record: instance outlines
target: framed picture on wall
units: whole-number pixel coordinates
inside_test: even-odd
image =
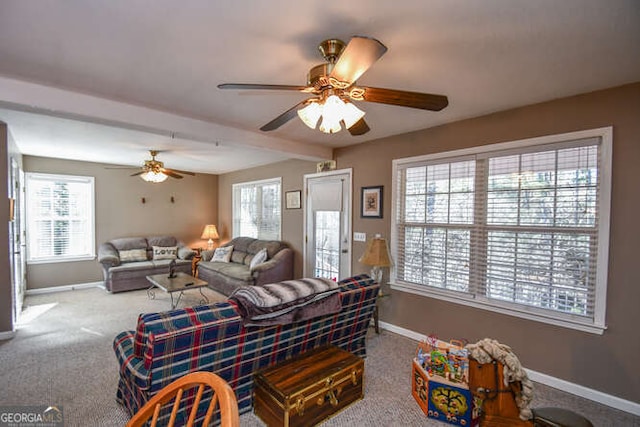
[[[383,218],[383,186],[361,187],[361,218]]]
[[[301,190],[298,190],[294,191],[289,191],[285,193],[285,208],[288,209],[300,209],[301,207]]]

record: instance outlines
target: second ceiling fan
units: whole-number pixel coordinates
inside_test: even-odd
[[[260,128],[263,131],[275,130],[292,119],[297,115],[308,126],[314,130],[319,124],[319,129],[326,133],[334,133],[340,131],[343,124],[353,136],[364,134],[370,130],[363,117],[365,113],[356,107],[352,101],[363,101],[394,105],[433,111],[440,111],[448,105],[447,96],[382,88],[356,86],[356,80],[374,64],[388,50],[383,44],[374,38],[354,36],[347,45],[339,39],[329,39],[322,42],[318,48],[327,62],[314,67],[308,73],[307,86],[230,83],[219,84],[217,88],[224,89],[275,90],[296,91],[313,95],[313,97],[305,99]]]

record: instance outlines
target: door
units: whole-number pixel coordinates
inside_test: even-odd
[[[25,257],[25,243],[24,239],[25,233],[23,211],[24,202],[23,191],[24,173],[14,158],[11,159],[10,182],[10,221],[9,228],[10,250],[10,259],[11,277],[14,297],[13,306],[13,317],[14,325],[18,320],[21,312],[24,296],[26,268]]]
[[[351,270],[351,200],[352,196],[351,187],[351,169],[305,175],[305,234],[304,257],[304,277],[322,277],[338,280],[350,276]]]

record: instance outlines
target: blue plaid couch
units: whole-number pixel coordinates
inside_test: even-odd
[[[136,331],[125,331],[116,336],[113,345],[120,367],[120,374],[117,399],[133,415],[156,393],[171,382],[187,373],[195,371],[211,371],[225,379],[235,391],[238,401],[240,413],[252,410],[253,372],[278,363],[292,356],[326,344],[333,344],[362,357],[366,356],[365,340],[368,326],[374,310],[379,287],[368,275],[360,275],[340,281],[342,310],[338,313],[291,324],[265,327],[245,327],[235,306],[228,302],[180,309],[159,313],[140,314]]]

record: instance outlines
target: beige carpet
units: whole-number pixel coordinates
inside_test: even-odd
[[[119,369],[112,348],[112,339],[120,331],[134,328],[138,313],[166,310],[169,306],[168,295],[157,291],[155,300],[149,300],[144,290],[111,295],[99,288],[30,296],[26,298],[27,313],[40,314],[28,323],[21,326],[14,339],[0,342],[0,405],[62,405],[66,426],[123,426],[129,417],[115,400]],[[365,363],[365,398],[334,417],[323,425],[328,426],[446,426],[446,424],[426,419],[410,394],[411,361],[416,343],[401,336],[384,331],[379,336],[370,331],[367,347],[369,355]],[[586,416],[597,426],[640,426],[640,418],[537,384],[534,406],[553,406],[569,408]],[[251,413],[241,416],[241,426],[264,426],[258,418]],[[200,299],[197,291],[190,291],[180,305],[196,304]],[[221,297],[208,289],[207,294],[212,300]]]

